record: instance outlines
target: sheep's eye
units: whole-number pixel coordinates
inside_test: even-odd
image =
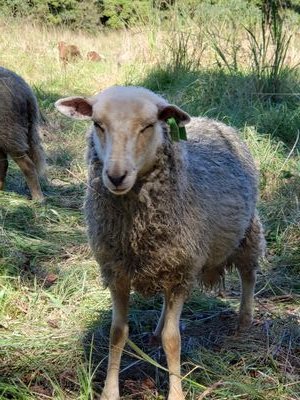
[[[150,124],[148,125],[142,129],[141,128],[140,133],[142,133],[148,129],[148,128],[152,128],[154,125],[155,124]]]
[[[99,129],[103,132],[104,132],[104,130],[103,126],[99,123],[94,121],[94,126]]]

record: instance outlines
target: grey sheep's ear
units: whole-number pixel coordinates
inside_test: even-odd
[[[61,99],[55,102],[55,108],[63,114],[71,118],[82,120],[86,120],[91,119],[93,110],[92,109],[92,105],[87,98],[81,97],[70,97]]]
[[[169,119],[170,118],[174,118],[178,124],[179,126],[183,126],[189,123],[191,119],[189,115],[184,111],[175,105],[168,105],[170,104],[163,106],[159,107],[158,118],[159,119],[165,121]]]

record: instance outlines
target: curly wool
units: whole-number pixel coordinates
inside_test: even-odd
[[[7,154],[15,156],[20,156],[27,153],[36,166],[38,173],[42,174],[45,167],[45,156],[38,131],[38,127],[40,116],[37,101],[29,85],[19,76],[13,72],[4,68],[0,67],[0,96],[1,100],[0,107],[0,148]]]
[[[255,207],[257,195],[257,173],[251,155],[235,130],[221,123],[203,118],[193,118],[187,128],[188,142],[171,143],[167,127],[165,129],[164,142],[157,155],[153,169],[138,179],[130,192],[122,196],[117,196],[109,192],[102,182],[102,164],[98,158],[94,148],[93,135],[89,136],[88,154],[89,168],[89,182],[85,204],[85,212],[88,228],[89,241],[101,269],[104,285],[113,285],[116,277],[130,276],[133,288],[144,296],[164,291],[172,283],[173,292],[182,291],[188,293],[197,282],[206,285],[214,284],[228,265],[231,256],[245,238],[255,214]],[[263,248],[255,242],[259,253]]]

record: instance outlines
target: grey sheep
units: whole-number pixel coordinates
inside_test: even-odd
[[[16,162],[23,173],[24,174],[33,199],[41,201],[43,197],[39,182],[38,175],[43,173],[45,165],[45,157],[38,131],[38,126],[40,115],[36,99],[29,85],[19,76],[13,72],[0,66],[0,190],[3,190],[8,166],[8,154]]]
[[[143,295],[164,293],[164,306],[154,335],[161,338],[167,359],[170,385],[168,400],[184,400],[180,375],[180,340],[179,321],[183,304],[196,282],[209,287],[218,282],[226,269],[234,264],[240,273],[242,288],[239,322],[239,328],[243,329],[251,325],[253,310],[253,298],[258,260],[264,251],[264,238],[261,224],[256,210],[257,192],[257,173],[252,157],[234,129],[216,121],[203,118],[191,118],[184,111],[144,88],[130,87],[112,87],[90,98],[72,97],[56,101],[56,107],[68,117],[93,120],[88,142],[89,179],[85,204],[85,210],[89,240],[96,259],[101,267],[102,276],[111,293],[113,308],[107,378],[101,399],[118,400],[119,396],[118,376],[122,351],[128,335],[127,319],[129,295],[132,288]],[[171,117],[176,119],[179,125],[187,124],[188,141],[172,142],[167,121]]]

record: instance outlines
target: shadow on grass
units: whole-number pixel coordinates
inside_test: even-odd
[[[268,310],[268,302],[257,303],[255,324],[244,334],[236,335],[237,314],[233,302],[238,305],[238,295],[229,298],[226,302],[214,297],[209,297],[196,291],[185,305],[183,311],[180,324],[182,340],[182,376],[194,370],[188,378],[202,385],[209,386],[219,380],[232,380],[240,379],[240,388],[232,389],[232,395],[239,395],[239,390],[243,392],[243,380],[248,382],[248,389],[251,393],[251,383],[255,391],[257,383],[248,381],[259,371],[268,371],[267,373],[281,374],[281,370],[292,374],[300,368],[300,328],[294,315],[276,315]],[[121,394],[143,399],[160,394],[166,395],[168,391],[168,375],[166,371],[153,365],[149,361],[139,359],[127,344],[122,356],[120,374],[120,386]],[[151,345],[149,340],[160,315],[161,300],[157,297],[146,301],[134,294],[131,299],[131,305],[129,313],[129,339],[133,342],[156,363],[160,364],[163,368],[167,367],[165,353],[160,345],[155,346]],[[101,393],[105,380],[108,356],[108,343],[111,313],[106,311],[90,326],[83,339],[86,360],[95,372],[94,379],[94,387],[97,393]],[[184,388],[190,392],[191,399],[199,391],[193,383],[184,382]]]
[[[46,200],[45,204],[41,205],[10,193],[1,194],[0,201],[2,212],[0,216],[2,229],[2,238],[0,251],[3,258],[2,271],[4,275],[20,277],[22,283],[33,288],[37,284],[45,287],[45,280],[49,274],[57,274],[56,281],[60,269],[53,264],[53,260],[59,261],[71,257],[76,248],[86,245],[87,239],[82,227],[83,223],[82,209],[84,188],[82,184],[47,185],[43,187]],[[11,189],[18,189],[19,195],[27,194],[20,187],[14,188],[18,180],[14,178]]]
[[[85,186],[84,182],[74,183],[70,183],[65,179],[52,177],[42,178],[40,180],[41,188],[47,204],[54,203],[61,207],[78,208],[82,207]],[[10,164],[6,180],[5,192],[17,194],[27,199],[31,197],[31,195],[22,172],[15,166],[13,161],[10,161],[9,166]],[[69,163],[72,159],[71,156],[66,158],[66,150],[63,151],[64,156],[61,161],[60,166],[69,169]],[[71,196],[73,198],[72,205],[70,201]]]
[[[300,77],[293,71],[283,77],[282,83],[281,94],[274,95],[270,94],[257,93],[256,75],[239,72],[229,73],[220,69],[206,69],[194,71],[186,70],[175,70],[171,68],[156,67],[150,71],[146,77],[141,81],[128,82],[146,87],[165,96],[171,101],[182,107],[193,116],[201,115],[222,120],[226,123],[241,128],[247,125],[255,126],[260,133],[269,134],[291,146],[295,141],[300,124]]]
[[[51,174],[54,176],[45,177],[40,178],[40,182],[42,191],[45,196],[46,204],[55,204],[59,207],[63,208],[64,207],[78,209],[82,207],[84,194],[85,184],[84,182],[70,183],[68,179],[59,177],[55,178],[55,172]],[[6,181],[5,191],[23,196],[27,199],[31,197],[30,192],[26,183],[24,175],[11,159],[9,163],[9,168]],[[61,159],[57,163],[53,164],[52,160],[49,164],[61,167],[67,170],[70,166],[71,161],[74,160],[73,155],[65,149],[63,150],[57,150],[55,157]],[[54,157],[54,153],[50,154]]]
[[[204,347],[212,350],[219,349],[226,336],[234,334],[236,320],[236,314],[231,306],[217,298],[209,297],[199,293],[193,295],[189,302],[185,305],[180,324],[182,339],[182,363],[188,362],[184,372],[189,370],[189,356],[194,352],[196,347]],[[151,345],[151,337],[160,315],[162,300],[159,296],[145,299],[136,294],[131,294],[129,317],[129,339],[135,343],[143,352],[152,358],[154,362],[160,364],[163,368],[167,367],[165,354],[160,344]],[[168,389],[168,377],[167,372],[152,365],[148,361],[137,358],[136,354],[127,343],[122,356],[120,374],[121,393],[132,394],[151,389],[151,381],[154,385],[153,389],[166,393]],[[83,338],[83,343],[86,361],[92,364],[92,369],[96,371],[94,383],[96,391],[100,393],[105,381],[108,357],[109,335],[111,320],[111,312],[104,311],[100,314],[98,319],[89,327]],[[222,321],[222,332],[211,329],[211,323],[215,324]],[[135,389],[131,388],[134,382]]]

